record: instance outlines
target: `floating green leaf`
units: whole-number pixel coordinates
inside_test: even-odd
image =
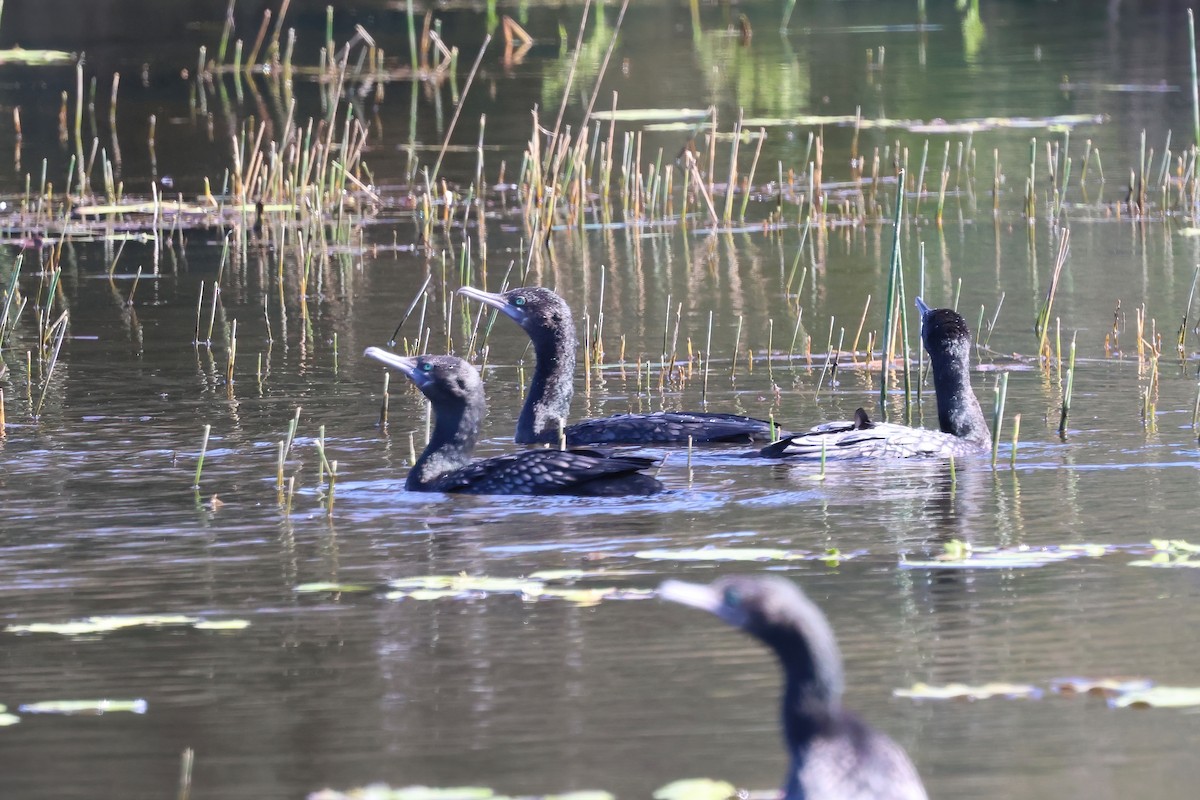
[[[830,558],[827,554],[815,555],[809,552],[767,548],[743,548],[705,547],[700,549],[686,550],[652,549],[634,553],[634,557],[643,559],[656,560],[689,561],[782,561],[822,559]],[[840,558],[849,558],[849,555],[841,555]]]
[[[459,575],[439,575],[421,576],[392,580],[388,585],[395,593],[404,594],[425,590],[430,591],[446,591],[452,594],[484,593],[491,594],[496,593],[519,594],[538,593],[543,585],[540,581],[518,578],[497,578],[461,574]]]
[[[1005,128],[1022,129],[1036,128],[1059,129],[1084,124],[1101,124],[1105,118],[1101,115],[1075,114],[1043,117],[989,117],[953,121],[941,120],[913,120],[882,118],[862,118],[851,115],[800,115],[792,117],[760,117],[743,119],[742,124],[747,128],[790,126],[847,126],[856,125],[861,129],[878,128],[885,129],[894,128],[923,133],[957,134]]]
[[[602,600],[619,599],[649,599],[656,595],[655,591],[647,589],[621,589],[608,587],[588,588],[577,588],[545,587],[541,593],[540,597],[560,599],[583,606],[591,606],[598,605]]]
[[[677,780],[657,789],[653,794],[654,800],[726,800],[737,796],[737,788],[725,781],[703,778]]]
[[[385,785],[378,784],[351,790],[345,793],[339,792],[329,789],[309,795],[308,800],[496,800],[500,800],[493,790],[483,787],[457,787],[443,788],[415,786],[394,789]]]
[[[16,724],[20,722],[20,717],[11,714],[0,712],[0,727],[7,727]]]
[[[1200,545],[1195,545],[1181,539],[1151,539],[1151,545],[1157,550],[1164,551],[1176,554],[1200,554]]]
[[[1036,547],[1024,545],[1009,548],[976,546],[955,538],[943,545],[944,552],[930,560],[901,560],[901,568],[971,569],[980,568],[1030,568],[1081,557],[1100,557],[1114,550],[1103,545],[1088,544]]]
[[[390,600],[412,599],[417,600],[430,600],[496,594],[514,594],[527,601],[542,599],[558,599],[583,605],[594,605],[603,600],[614,599],[641,599],[655,596],[651,590],[630,589],[611,587],[572,588],[547,586],[545,582],[532,578],[496,578],[484,576],[456,575],[452,576],[424,576],[394,580],[389,583],[391,590],[384,596]]]
[[[616,800],[610,792],[596,790],[585,790],[553,795],[516,798],[496,794],[494,790],[484,787],[434,787],[416,786],[393,788],[383,784],[376,784],[370,786],[352,789],[346,792],[327,789],[308,795],[308,800]]]
[[[1150,558],[1137,560],[1130,562],[1129,566],[1148,567],[1194,568],[1200,567],[1200,559],[1192,559],[1193,555],[1200,554],[1200,547],[1183,540],[1151,539],[1151,545],[1156,549]]]
[[[541,570],[531,573],[528,577],[533,580],[538,580],[546,582],[568,582],[583,579],[637,576],[651,574],[644,570],[612,570],[560,569],[558,570]]]
[[[199,618],[181,615],[112,615],[108,616],[95,616],[63,623],[37,623],[10,625],[6,627],[6,631],[16,633],[52,633],[68,636],[72,636],[105,633],[132,627],[160,627],[193,625],[203,620]]]
[[[235,619],[229,620],[215,620],[211,621],[205,620],[196,623],[193,627],[198,630],[224,630],[228,631],[237,630],[242,630],[250,626],[249,620]]]
[[[97,715],[106,713],[127,712],[138,714],[145,714],[148,706],[143,698],[133,700],[67,700],[38,702],[20,705],[19,710],[24,713],[34,714]]]
[[[954,683],[938,686],[919,682],[907,689],[893,689],[893,696],[903,698],[918,700],[959,700],[972,701],[999,697],[1007,699],[1036,699],[1042,697],[1042,690],[1032,685],[995,682],[975,686],[959,683]]]
[[[1148,688],[1127,692],[1110,699],[1109,704],[1117,708],[1147,708],[1151,707],[1162,708],[1175,708],[1200,706],[1200,687],[1184,687],[1154,686]]]
[[[361,584],[342,583],[332,582],[311,582],[298,585],[294,587],[294,591],[298,593],[360,593],[373,591],[373,587]]]
[[[182,615],[111,615],[89,617],[62,623],[37,623],[9,625],[4,630],[13,633],[49,633],[67,636],[95,635],[125,629],[141,627],[153,628],[189,626],[199,629],[222,630],[240,630],[251,624],[244,620],[213,621]]]
[[[1050,690],[1059,694],[1067,696],[1079,694],[1090,694],[1111,697],[1130,692],[1148,689],[1154,684],[1146,678],[1120,677],[1094,679],[1078,677],[1054,679],[1050,683]]]
[[[697,121],[708,117],[709,113],[708,109],[691,109],[687,108],[671,109],[661,109],[648,108],[644,109],[623,109],[594,111],[591,119],[603,121],[632,122],[642,122],[651,121],[662,122]]]
[[[29,66],[41,66],[68,63],[74,60],[74,54],[63,51],[51,50],[38,50],[34,49],[28,50],[19,47],[15,47],[10,49],[0,50],[0,64],[21,64]]]

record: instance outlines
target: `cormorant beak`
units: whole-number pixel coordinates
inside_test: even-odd
[[[746,621],[745,613],[726,604],[718,591],[707,585],[685,582],[671,579],[663,582],[658,589],[659,598],[709,612],[736,627],[743,627]]]
[[[507,302],[503,295],[496,293],[492,293],[467,286],[458,289],[458,294],[485,304],[498,310],[519,323],[523,322],[525,315],[523,311]]]
[[[426,380],[425,374],[418,371],[416,358],[397,355],[381,348],[372,346],[367,348],[364,352],[364,356],[379,362],[390,368],[401,372],[420,388]]]
[[[926,305],[922,298],[918,296],[915,300],[916,305],[921,315],[923,321],[932,311],[932,309]]]

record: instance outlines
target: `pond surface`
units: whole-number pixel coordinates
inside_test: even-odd
[[[722,573],[771,571],[796,579],[831,618],[846,658],[847,703],[908,748],[934,798],[1194,797],[1198,717],[1182,709],[1111,709],[1102,698],[1050,693],[1055,678],[1134,676],[1172,687],[1200,685],[1199,572],[1129,566],[1153,553],[1151,539],[1194,539],[1200,460],[1192,413],[1197,393],[1194,279],[1200,245],[1178,213],[1133,221],[1120,211],[1145,133],[1156,172],[1169,129],[1181,154],[1190,125],[1185,14],[1176,4],[1114,5],[1112,19],[1090,4],[987,3],[976,20],[939,3],[920,32],[913,3],[800,3],[784,37],[775,3],[701,8],[661,2],[631,4],[597,106],[714,108],[723,132],[738,118],[824,114],[927,121],[1080,115],[1098,119],[1063,129],[1001,127],[951,135],[882,127],[774,125],[762,148],[756,186],[804,168],[810,132],[823,133],[825,181],[851,180],[850,153],[909,147],[911,171],[929,138],[927,190],[900,235],[907,291],[985,322],[973,385],[990,413],[998,375],[1010,375],[998,463],[884,463],[793,466],[734,457],[740,448],[672,452],[658,473],[670,490],[655,500],[457,497],[404,492],[408,458],[425,439],[425,402],[397,376],[381,428],[382,372],[358,354],[386,342],[430,274],[426,299],[399,334],[411,342],[424,318],[433,351],[467,351],[478,309],[452,296],[468,251],[471,280],[492,290],[523,271],[528,248],[515,196],[492,192],[484,229],[439,226],[425,243],[406,188],[414,156],[429,169],[454,113],[450,86],[393,82],[365,113],[372,125],[364,158],[385,201],[316,265],[302,305],[297,247],[224,245],[221,230],[197,230],[159,242],[66,242],[55,314],[69,310],[69,331],[49,380],[37,357],[38,250],[27,248],[19,283],[30,303],[3,349],[6,436],[0,439],[0,625],[118,614],[174,614],[250,622],[244,630],[136,629],[86,636],[0,632],[0,699],[21,722],[0,730],[0,771],[8,798],[175,797],[183,749],[195,750],[192,798],[288,798],[371,783],[481,786],[519,795],[593,788],[642,799],[673,779],[708,775],[757,791],[778,787],[785,764],[777,721],[778,666],[757,644],[704,615],[642,596],[582,603],[499,594],[425,601],[369,592],[302,591],[316,581],[368,586],[422,574],[518,577],[553,568],[612,571],[577,585],[650,590],[668,576],[708,582]],[[700,407],[753,414],[800,427],[878,407],[879,369],[864,356],[868,332],[880,330],[893,231],[881,215],[803,228],[793,199],[780,225],[764,225],[776,202],[767,190],[739,224],[712,234],[703,215],[643,224],[556,226],[525,279],[559,289],[582,320],[603,311],[603,367],[577,379],[576,415]],[[196,109],[196,51],[219,41],[224,3],[160,24],[158,7],[129,8],[119,36],[85,19],[54,37],[45,20],[5,9],[5,42],[88,51],[85,78],[97,77],[97,138],[121,141],[125,192],[148,196],[152,180],[190,200],[220,186],[241,121],[282,108],[263,84],[226,108]],[[486,181],[515,180],[537,104],[545,126],[562,97],[581,6],[513,8],[537,42],[521,63],[502,64],[494,42],[468,95],[441,176],[465,187],[474,177],[483,114]],[[75,92],[75,68],[0,65],[0,110],[22,109],[22,164],[0,174],[11,204],[41,172],[66,177],[73,147],[57,139],[61,92]],[[488,415],[480,455],[506,453],[532,359],[522,332],[502,319],[486,334]],[[1078,333],[1074,398],[1066,436],[1058,436],[1064,365],[1039,366],[1033,326],[1066,227],[1071,247],[1053,308],[1065,344]],[[953,569],[914,566],[956,539],[980,547],[1099,545],[1037,567]],[[1057,226],[1042,195],[1033,225],[1021,213],[1033,136],[1042,193],[1047,186],[1045,142],[1067,146],[1076,163]],[[917,702],[892,696],[897,687],[998,681],[1037,685],[1041,699]],[[361,23],[399,63],[408,63],[404,9],[366,5],[334,13],[340,43]],[[611,5],[599,30],[589,27],[566,119],[580,120],[617,16]],[[458,92],[488,25],[482,9],[441,10],[443,39],[460,48]],[[785,549],[811,558],[728,564],[637,555],[712,546]],[[146,714],[38,715],[17,711],[28,702],[144,698]],[[325,34],[323,6],[293,3],[298,63],[314,64]],[[641,164],[678,152],[686,134],[646,132]],[[296,119],[322,114],[316,86],[296,78]],[[1147,347],[1160,335],[1161,359],[1138,358],[1136,310],[1145,304]],[[933,218],[946,142],[950,168],[942,227]],[[112,72],[123,74],[115,134],[107,119]],[[998,216],[992,214],[993,150],[1006,176]],[[278,489],[277,454],[299,407],[299,420]],[[254,39],[258,10],[238,8],[238,35]],[[1104,155],[1086,178],[1079,179],[1086,140]],[[937,425],[928,385],[913,420]],[[705,391],[700,360],[711,322],[712,369]],[[192,489],[205,426],[211,426],[198,491]],[[16,149],[15,128],[0,126],[0,153]],[[338,469],[332,498],[317,447]],[[149,115],[157,115],[156,162],[146,146]],[[744,12],[754,32],[746,44],[731,30]],[[903,386],[895,383],[888,409],[904,416]],[[823,369],[844,328],[839,370]],[[681,367],[662,377],[671,340]],[[895,183],[880,187],[879,207],[891,208]],[[0,264],[6,284],[18,246]],[[228,382],[233,321],[238,353]],[[715,174],[729,169],[723,141]],[[1175,344],[1186,313],[1184,357]]]

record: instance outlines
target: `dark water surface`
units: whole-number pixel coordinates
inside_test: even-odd
[[[1066,676],[1141,676],[1169,686],[1200,684],[1199,589],[1193,570],[1131,568],[1154,538],[1195,538],[1200,459],[1191,417],[1196,390],[1195,332],[1181,364],[1174,346],[1200,252],[1185,218],[1134,223],[1114,217],[1145,131],[1157,165],[1169,128],[1178,154],[1190,128],[1183,10],[1169,3],[1117,7],[986,2],[978,27],[939,3],[924,33],[855,28],[916,22],[914,3],[799,3],[788,36],[779,37],[776,4],[702,8],[696,33],[687,4],[633,3],[605,82],[624,108],[716,105],[725,131],[736,117],[847,114],[915,120],[1075,114],[1106,115],[1070,133],[1076,172],[1066,202],[1072,249],[1054,307],[1065,340],[1078,330],[1079,357],[1069,435],[1057,436],[1061,383],[1037,367],[1033,322],[1052,270],[1059,234],[1019,215],[1032,135],[1044,176],[1044,145],[1062,132],[1008,127],[974,134],[976,182],[952,174],[943,229],[932,224],[933,197],[901,232],[908,291],[915,294],[924,244],[926,299],[989,320],[1005,298],[973,385],[990,411],[996,375],[1010,372],[1004,440],[1022,415],[1015,466],[979,464],[833,464],[820,482],[815,469],[740,459],[718,449],[671,454],[659,474],[671,491],[654,501],[445,497],[404,492],[410,437],[422,444],[425,406],[402,380],[392,382],[389,427],[379,427],[382,373],[358,354],[385,342],[428,273],[431,348],[464,350],[478,309],[443,295],[443,270],[455,289],[465,233],[439,229],[427,251],[409,212],[388,207],[324,264],[302,316],[294,248],[238,250],[221,271],[221,232],[195,232],[172,245],[129,242],[109,283],[117,243],[66,244],[61,289],[71,329],[35,422],[43,378],[25,366],[38,334],[31,306],[2,353],[7,436],[0,440],[0,625],[59,622],[100,614],[181,614],[250,621],[244,631],[136,630],[85,637],[0,632],[0,702],[145,698],[147,714],[29,715],[0,732],[0,795],[6,798],[164,798],[176,795],[181,750],[195,748],[193,798],[287,798],[370,783],[491,786],[502,792],[536,794],[591,787],[638,799],[675,778],[711,775],[757,790],[778,786],[785,763],[777,723],[777,666],[758,646],[706,616],[647,598],[582,604],[502,595],[429,601],[296,591],[311,581],[371,584],[417,575],[523,576],[542,568],[629,571],[580,583],[648,590],[670,575],[705,581],[730,571],[777,572],[797,579],[829,615],[845,652],[849,703],[908,748],[934,798],[1193,798],[1200,773],[1195,751],[1200,716],[1177,710],[1115,710],[1093,697],[912,703],[891,694],[914,683],[1048,682]],[[529,280],[559,288],[579,315],[604,311],[605,370],[577,383],[576,415],[701,406],[701,375],[659,386],[664,326],[699,352],[713,318],[709,408],[765,415],[799,428],[876,404],[879,371],[845,355],[835,380],[821,374],[832,319],[849,349],[869,294],[868,330],[878,330],[892,229],[876,222],[814,231],[805,246],[806,282],[798,297],[785,291],[802,230],[706,232],[702,222],[557,230]],[[119,126],[127,193],[145,194],[156,178],[192,199],[229,166],[229,131],[259,108],[252,97],[208,120],[188,107],[197,47],[216,47],[225,3],[190,7],[187,26],[156,19],[162,6],[128,7],[122,26],[73,19],[58,36],[27,8],[5,8],[4,41],[87,51],[104,147],[111,72],[122,72]],[[490,53],[466,102],[454,142],[473,146],[486,113],[486,178],[516,178],[535,103],[550,117],[561,96],[571,48],[558,52],[558,25],[573,39],[582,9],[532,7],[520,12],[539,43],[523,64],[505,67]],[[59,92],[74,91],[74,68],[0,66],[0,119],[22,107],[22,167],[0,169],[3,190],[22,193],[27,172],[65,176],[72,148],[57,143]],[[446,87],[418,87],[413,128],[410,84],[389,83],[365,157],[380,187],[405,183],[411,141],[428,167],[455,106]],[[523,333],[502,319],[488,336],[486,455],[507,451],[530,360]],[[1130,549],[1020,569],[935,570],[900,566],[936,554],[953,538],[980,546],[1131,545]],[[485,266],[472,228],[473,274],[494,290],[523,251],[520,222],[497,197],[487,224]],[[850,553],[853,559],[720,564],[638,559],[638,551],[712,546]],[[339,42],[359,23],[407,63],[403,9],[366,5],[336,10]],[[771,128],[756,183],[802,164],[811,127]],[[1144,418],[1142,394],[1152,379],[1137,363],[1135,309],[1143,303],[1163,342],[1156,404]],[[917,154],[928,135],[930,174],[939,174],[944,143],[965,139],[891,129],[862,131],[860,153],[902,142]],[[482,10],[447,10],[442,34],[463,51],[459,89],[487,24]],[[617,12],[612,6],[587,49],[567,119],[579,119]],[[324,35],[322,5],[293,7],[298,59],[313,64]],[[276,450],[298,406],[301,420],[285,472],[297,488],[289,516],[276,495]],[[852,129],[826,127],[825,179],[848,179]],[[219,271],[222,289],[212,346],[193,346],[196,304],[203,290],[202,339]],[[1077,179],[1085,139],[1103,152],[1104,185],[1093,171],[1083,198]],[[339,474],[331,512],[315,444],[321,427]],[[465,185],[475,173],[475,153],[450,153],[442,174]],[[681,134],[647,134],[642,162],[678,151]],[[1007,177],[999,220],[990,211],[994,147]],[[297,117],[321,114],[314,86],[296,82]],[[198,494],[191,489],[204,424],[212,428]],[[225,326],[238,320],[238,354],[230,387]],[[755,29],[748,47],[726,29],[744,11]],[[258,11],[239,7],[239,35],[254,38]],[[157,165],[148,162],[147,118],[158,115]],[[33,306],[40,280],[27,260],[21,283]],[[884,68],[868,68],[865,52],[885,47]],[[0,124],[0,153],[13,149],[14,130]],[[798,308],[804,310],[799,345],[788,358]],[[928,392],[917,421],[937,424]],[[131,309],[125,303],[138,265],[144,269]],[[1119,300],[1119,339],[1105,352]],[[16,246],[0,265],[6,282]]]

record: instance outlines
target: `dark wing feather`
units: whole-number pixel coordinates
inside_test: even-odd
[[[534,495],[610,493],[597,491],[600,487],[591,484],[600,484],[611,487],[621,486],[625,491],[612,493],[649,494],[662,490],[662,485],[658,481],[639,472],[654,463],[651,459],[639,458],[606,458],[580,452],[551,450],[529,450],[482,460],[440,476],[429,484],[428,489],[434,491],[482,494],[527,494]]]
[[[686,444],[690,436],[693,443],[752,443],[756,441],[766,442],[787,432],[767,421],[733,414],[676,412],[657,412],[646,414],[619,414],[608,417],[583,421],[566,427],[567,444]]]

